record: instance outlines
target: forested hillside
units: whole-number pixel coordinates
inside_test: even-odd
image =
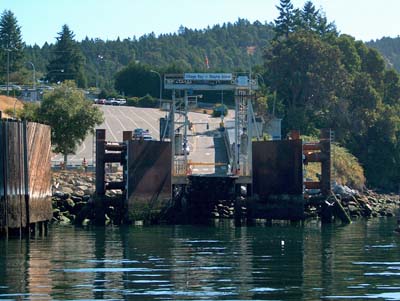
[[[385,58],[385,60],[388,66],[394,68],[398,71],[400,71],[400,37],[392,38],[388,37],[384,37],[380,39],[366,43],[369,46],[377,49]]]
[[[177,33],[165,34],[158,36],[153,33],[136,38],[112,41],[104,41],[100,39],[87,39],[77,43],[85,58],[84,71],[87,78],[87,86],[95,86],[111,88],[114,83],[113,79],[117,71],[134,61],[149,65],[158,70],[174,66],[186,71],[225,71],[248,70],[251,64],[261,64],[263,51],[273,36],[273,25],[257,22],[251,23],[244,19],[239,19],[234,23],[226,23],[201,30],[193,30],[181,26]],[[43,74],[47,72],[46,67],[54,57],[55,44],[45,44],[41,47],[35,45],[26,47],[25,52],[27,60],[34,62],[37,70]],[[248,46],[255,46],[254,56],[248,56],[246,52]]]

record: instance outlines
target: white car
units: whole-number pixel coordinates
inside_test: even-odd
[[[115,101],[119,104],[116,105],[125,105],[126,104],[126,100],[124,99],[118,99]]]
[[[144,134],[143,132],[143,140],[146,141],[150,141],[154,140],[152,136],[150,134],[145,132]]]

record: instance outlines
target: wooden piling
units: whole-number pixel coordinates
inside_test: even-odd
[[[105,164],[104,160],[105,154],[105,142],[106,134],[105,129],[97,129],[96,132],[96,186],[95,184],[96,189],[95,210],[95,225],[105,225],[105,210],[104,206],[105,188]]]
[[[123,131],[123,139],[124,143],[126,141],[132,140],[132,138],[133,132],[131,131]]]
[[[350,224],[351,223],[351,219],[350,217],[341,204],[340,200],[337,199],[335,195],[334,193],[331,198],[334,200],[335,204],[334,203],[335,216],[339,218],[342,222],[346,224]]]
[[[95,184],[96,190],[96,194],[99,196],[104,196],[105,192],[105,167],[104,163],[105,151],[105,133],[106,133],[104,129],[97,129],[96,132],[96,186]]]

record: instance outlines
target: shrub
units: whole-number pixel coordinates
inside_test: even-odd
[[[357,158],[349,152],[346,148],[339,146],[333,143],[331,147],[332,176],[332,180],[336,181],[339,184],[348,186],[355,189],[362,190],[365,186],[365,181],[364,171]],[[320,163],[310,163],[305,166],[306,174],[307,178],[311,178],[313,180],[318,180],[316,175],[321,173],[321,167]],[[318,141],[317,138],[306,137],[302,137],[303,141]]]
[[[152,108],[157,107],[159,102],[159,100],[152,97],[152,96],[148,94],[144,96],[140,98],[139,97],[138,105],[139,107]]]
[[[215,117],[220,117],[221,115],[226,116],[228,112],[228,109],[226,105],[218,103],[214,105],[213,108],[212,116]]]
[[[137,97],[130,97],[132,98],[128,98],[127,101],[126,105],[128,106],[132,106],[136,107],[138,106],[139,98]]]

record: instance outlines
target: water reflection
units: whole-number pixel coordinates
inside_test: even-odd
[[[235,227],[230,221],[211,226],[170,226],[81,229],[70,227],[58,227],[51,229],[49,236],[28,241],[10,240],[0,240],[0,299],[19,300],[124,300],[128,299],[147,300],[309,300],[364,299],[400,300],[400,254],[398,248],[400,236],[393,233],[395,220],[379,219],[373,221],[360,221],[344,227],[336,225],[322,226],[314,222],[298,226],[283,225],[244,227]]]

